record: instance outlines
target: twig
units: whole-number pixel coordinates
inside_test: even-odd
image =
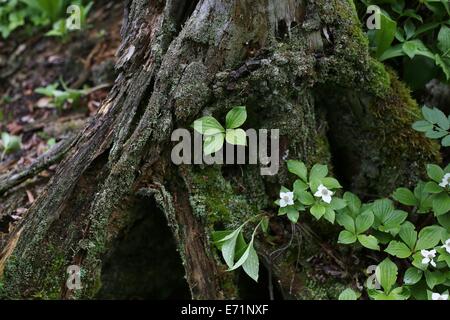
[[[71,135],[71,136],[61,141],[47,152],[39,157],[31,164],[23,170],[19,171],[14,171],[4,177],[0,177],[0,195],[1,195],[10,189],[16,186],[26,180],[32,177],[54,164],[60,161],[61,159],[67,152],[72,145],[75,140],[75,135]]]

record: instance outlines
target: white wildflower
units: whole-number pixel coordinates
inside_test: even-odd
[[[439,182],[439,186],[443,187],[444,188],[450,185],[450,173],[446,173],[443,178],[441,182],[440,184]]]
[[[289,205],[293,205],[294,203],[294,196],[293,192],[280,192],[280,199],[279,204],[281,208],[285,207]]]
[[[448,251],[446,252],[450,254],[450,238],[448,239],[447,239],[442,247],[443,249],[444,247],[446,251]]]
[[[449,295],[448,294],[444,294],[434,293],[433,291],[432,296],[432,300],[448,300]]]
[[[421,263],[426,265],[430,264],[434,267],[436,267],[436,263],[435,263],[434,259],[436,255],[436,250],[426,250],[424,249],[420,251],[423,258]]]
[[[328,189],[322,184],[320,185],[319,186],[317,191],[314,195],[317,197],[323,198],[321,199],[328,204],[331,203],[333,192]]]

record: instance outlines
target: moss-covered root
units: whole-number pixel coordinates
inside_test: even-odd
[[[321,101],[322,106],[326,106],[329,117],[331,143],[334,150],[335,161],[340,165],[342,178],[348,182],[353,190],[369,196],[386,196],[397,187],[404,186],[410,186],[422,177],[427,163],[437,163],[441,161],[438,145],[412,129],[412,124],[418,117],[420,113],[417,103],[412,99],[409,91],[403,83],[399,81],[394,73],[386,71],[380,75],[379,80],[389,84],[383,95],[378,97],[364,92],[339,88],[336,94]]]

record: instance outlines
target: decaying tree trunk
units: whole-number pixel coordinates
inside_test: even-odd
[[[290,179],[284,165],[286,159],[301,159],[309,164],[317,162],[329,163],[347,187],[363,196],[388,194],[395,186],[410,184],[418,178],[411,172],[419,172],[427,161],[437,161],[437,148],[409,128],[418,109],[406,88],[381,64],[370,58],[367,43],[352,0],[198,0],[133,0],[128,3],[117,67],[121,72],[108,98],[103,104],[96,117],[79,135],[45,191],[35,203],[3,249],[0,264],[6,296],[32,298],[148,297],[163,281],[185,294],[186,283],[193,298],[202,299],[242,298],[238,273],[229,273],[211,243],[210,235],[213,228],[234,227],[248,217],[263,211],[276,214],[273,204],[280,185],[288,185]],[[259,176],[259,167],[252,165],[237,166],[173,165],[170,160],[172,130],[187,127],[203,114],[212,114],[220,120],[235,105],[246,105],[249,113],[248,128],[281,129],[281,168],[277,176]],[[280,294],[285,298],[334,298],[345,282],[352,282],[351,278],[317,280],[314,276],[315,264],[306,259],[315,252],[324,251],[339,268],[345,269],[345,263],[324,242],[336,239],[335,230],[307,227],[303,216],[298,227],[293,228],[283,219],[271,219],[272,244],[262,237],[257,239],[257,249]],[[67,265],[81,265],[83,290],[66,290]],[[184,267],[186,282],[173,276],[181,265],[170,261],[169,256],[177,260],[176,247]],[[173,236],[164,232],[160,219],[164,214]],[[127,285],[132,293],[114,294],[114,290]],[[289,249],[270,254],[290,243]],[[310,235],[319,233],[322,240]]]

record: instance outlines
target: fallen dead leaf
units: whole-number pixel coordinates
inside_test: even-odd
[[[28,201],[31,205],[35,200],[35,199],[31,191],[30,190],[26,190],[27,195],[28,199]]]

